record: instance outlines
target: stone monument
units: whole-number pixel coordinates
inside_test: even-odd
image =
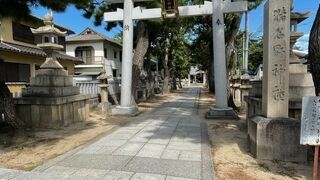
[[[248,132],[249,144],[251,153],[259,159],[290,161],[306,161],[306,152],[304,147],[299,145],[300,125],[298,120],[288,118],[289,92],[289,63],[290,47],[289,43],[290,29],[290,0],[270,0],[265,4],[264,15],[264,42],[263,67],[262,108],[262,115],[257,115],[252,117],[248,117]]]
[[[80,95],[80,91],[78,87],[73,87],[73,77],[68,75],[68,73],[56,59],[56,51],[63,49],[63,46],[58,44],[58,37],[62,37],[65,36],[66,32],[62,32],[58,29],[54,27],[52,15],[46,14],[44,18],[44,23],[45,25],[36,29],[31,29],[36,38],[41,39],[41,43],[36,46],[43,49],[46,53],[47,57],[45,61],[36,72],[36,76],[30,79],[30,86],[22,90],[22,97],[15,99],[16,109],[18,116],[23,120],[24,120],[28,127],[37,128],[55,128],[68,125],[71,123],[79,121],[83,121],[88,118],[89,112],[89,106],[88,102],[90,97],[86,95]]]

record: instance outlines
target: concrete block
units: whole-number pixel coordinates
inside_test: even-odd
[[[168,159],[177,160],[179,159],[180,151],[178,150],[165,149],[162,154],[161,157],[163,159]]]
[[[303,74],[308,73],[307,69],[307,65],[301,64],[290,64],[289,66],[289,70],[290,76],[293,74]]]
[[[72,175],[77,176],[84,176],[84,177],[88,176],[93,177],[97,177],[97,178],[105,176],[109,171],[109,170],[93,169],[82,168],[78,170]]]
[[[108,174],[103,177],[103,179],[110,180],[128,180],[132,177],[134,173],[133,172],[117,171],[111,170]]]
[[[134,157],[123,169],[123,170],[133,172],[138,172],[154,174],[165,174],[171,176],[181,177],[195,179],[200,179],[201,175],[201,162],[193,161],[182,161],[163,159],[150,158],[138,157]]]
[[[113,154],[114,155],[120,155],[131,156],[135,156],[140,150],[144,144],[145,143],[132,142],[130,142],[126,144],[120,148],[116,150]]]
[[[37,76],[40,75],[45,75],[60,76],[68,76],[68,72],[66,70],[62,69],[40,69],[38,70],[37,70],[35,75]]]
[[[166,178],[166,176],[164,175],[155,174],[143,173],[137,173],[133,175],[130,180],[165,180]]]
[[[238,120],[239,118],[234,110],[231,108],[222,109],[213,107],[214,108],[210,108],[210,109],[206,114],[206,119],[210,119],[223,120]]]
[[[31,78],[30,83],[31,86],[40,87],[62,87],[73,86],[73,80],[72,76],[60,76],[44,75],[40,75],[42,76],[37,76],[33,78]]]
[[[164,150],[166,146],[167,145],[155,144],[148,143],[138,152],[137,156],[142,157],[159,158],[160,158],[162,153]]]
[[[314,87],[313,79],[311,74],[309,73],[305,73],[307,74],[290,74],[289,82],[289,86],[292,87],[292,86],[307,87]]]
[[[260,116],[256,116],[248,119],[248,136],[250,151],[257,159],[266,160],[277,160],[286,161],[301,162],[306,161],[307,154],[305,146],[301,146],[299,142],[300,140],[300,122],[296,120],[288,118],[267,118]]]
[[[40,87],[33,86],[22,89],[22,96],[25,97],[60,97],[76,95],[80,94],[80,89],[77,87]]]
[[[315,88],[313,87],[291,87],[290,86],[289,91],[290,100],[292,100],[296,99],[301,100],[303,96],[315,96]]]

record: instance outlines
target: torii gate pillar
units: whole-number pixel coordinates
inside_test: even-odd
[[[117,106],[111,110],[113,115],[134,115],[138,113],[138,109],[136,105],[133,100],[132,93],[132,71],[133,49],[133,21],[132,16],[133,12],[134,4],[132,0],[124,0],[123,23],[123,37],[124,41],[123,42],[122,55],[123,59],[122,64],[121,89],[121,91],[120,106]]]
[[[206,115],[206,118],[211,119],[239,119],[232,107],[228,107],[228,101],[227,87],[228,85],[226,68],[227,69],[226,63],[225,50],[225,41],[224,18],[224,14],[222,4],[223,6],[223,0],[212,0],[212,8],[213,12],[212,19],[213,43],[214,61],[214,65],[215,87],[215,91],[216,105],[209,110]]]

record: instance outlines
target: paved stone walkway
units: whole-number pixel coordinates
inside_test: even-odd
[[[44,180],[59,179],[84,179],[93,180],[97,179],[136,180],[176,180],[199,179],[208,180],[213,179],[212,170],[210,149],[208,141],[205,123],[201,121],[197,112],[198,99],[200,88],[197,87],[187,88],[187,92],[166,103],[153,111],[139,115],[134,121],[108,134],[95,142],[76,149],[51,161],[37,168],[31,172],[27,172],[3,169],[0,169],[0,179],[29,180],[46,179]]]

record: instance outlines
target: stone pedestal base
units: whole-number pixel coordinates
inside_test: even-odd
[[[34,128],[57,128],[71,124],[76,122],[85,121],[89,116],[89,103],[91,96],[89,95],[74,95],[76,96],[60,97],[56,97],[52,98],[48,97],[26,97],[18,98],[14,99],[16,110],[17,116],[27,124],[27,127]]]
[[[260,116],[254,116],[248,120],[248,139],[249,143],[250,151],[257,159],[264,160],[275,160],[297,162],[302,162],[307,160],[307,151],[305,146],[301,146],[299,142],[300,140],[300,122],[294,119],[288,118],[267,118]]]
[[[228,107],[229,108],[222,108],[212,107],[206,114],[206,118],[209,119],[226,120],[238,120],[239,118],[236,113],[233,109]]]
[[[124,107],[120,106],[116,106],[116,107],[111,109],[111,114],[114,115],[132,116],[136,116],[139,112],[137,107],[136,106]]]

